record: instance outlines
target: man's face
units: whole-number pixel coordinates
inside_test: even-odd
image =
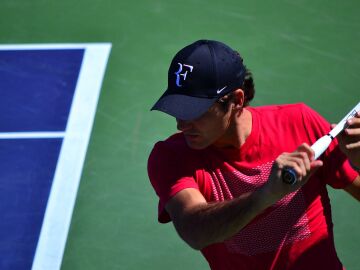
[[[177,119],[177,129],[183,132],[187,143],[190,148],[195,149],[203,149],[213,144],[221,142],[225,137],[228,131],[230,120],[231,112],[230,108],[226,113],[221,104],[215,103],[207,112],[200,117],[194,120],[189,121],[185,121]]]

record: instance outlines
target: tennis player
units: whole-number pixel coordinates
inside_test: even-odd
[[[162,224],[172,221],[180,237],[193,248],[201,250],[212,270],[267,269],[300,269],[318,269],[339,270],[343,268],[335,250],[331,214],[331,208],[326,186],[344,190],[360,201],[360,177],[355,168],[360,166],[360,119],[359,115],[350,122],[350,126],[342,135],[339,141],[335,140],[319,160],[314,160],[314,154],[309,145],[330,131],[331,125],[319,114],[304,104],[253,107],[249,105],[254,96],[255,90],[252,74],[245,66],[240,54],[221,42],[209,40],[199,40],[180,50],[172,60],[168,74],[168,88],[152,108],[166,113],[176,118],[179,132],[155,144],[148,161],[148,172],[150,180],[159,198],[158,219]],[[282,182],[281,174],[284,167],[294,169],[299,180],[294,186]]]

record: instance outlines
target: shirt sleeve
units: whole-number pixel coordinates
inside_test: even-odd
[[[151,183],[155,191],[159,198],[158,215],[158,222],[165,223],[172,221],[166,211],[165,206],[169,199],[173,197],[177,193],[182,190],[188,188],[193,188],[200,189],[194,178],[196,171],[188,165],[192,163],[187,160],[183,160],[186,158],[182,153],[175,150],[165,142],[158,142],[154,147],[148,159],[148,175]]]
[[[356,172],[350,165],[347,157],[343,154],[338,146],[338,142],[336,138],[332,142],[329,147],[325,152],[320,158],[324,163],[323,167],[321,168],[322,172],[322,178],[325,183],[328,184],[334,188],[339,188],[337,189],[345,188],[346,186],[354,181],[358,174]],[[310,142],[314,143],[318,139],[323,136],[329,133],[331,129],[330,123],[325,120],[322,116],[310,108],[305,105],[303,107],[303,116],[304,126],[306,127]]]

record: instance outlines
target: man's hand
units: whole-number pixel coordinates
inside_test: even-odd
[[[360,112],[358,112],[356,116],[348,121],[348,128],[343,131],[337,138],[338,138],[340,148],[346,155],[352,164],[358,168],[360,168]],[[332,128],[336,126],[335,124],[332,124]]]
[[[267,187],[272,195],[280,198],[289,193],[294,191],[299,188],[306,183],[309,178],[317,169],[323,165],[323,162],[320,160],[314,160],[314,152],[308,144],[304,143],[297,148],[294,152],[290,153],[283,153],[275,160],[269,180],[267,184]],[[285,168],[290,168],[294,170],[297,175],[298,180],[295,185],[290,185],[283,182],[282,177],[282,170]]]

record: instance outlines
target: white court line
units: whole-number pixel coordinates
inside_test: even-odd
[[[1,132],[0,134],[0,138],[1,140],[10,139],[33,139],[60,138],[64,138],[65,134],[65,132]]]
[[[75,49],[80,48],[85,50],[81,67],[63,141],[48,201],[35,255],[33,261],[32,270],[58,270],[60,269],[73,211],[87,149],[102,83],[103,78],[111,48],[111,43],[103,44],[55,45],[28,46],[30,47],[19,46],[14,49]],[[0,49],[5,48],[0,45]]]
[[[53,43],[55,44],[6,44],[0,45],[0,50],[51,50],[72,49],[84,49],[87,47],[91,47],[98,46],[102,47],[102,46],[106,47],[110,46],[111,49],[111,44],[109,43],[86,43],[60,44],[62,43],[58,44]]]

